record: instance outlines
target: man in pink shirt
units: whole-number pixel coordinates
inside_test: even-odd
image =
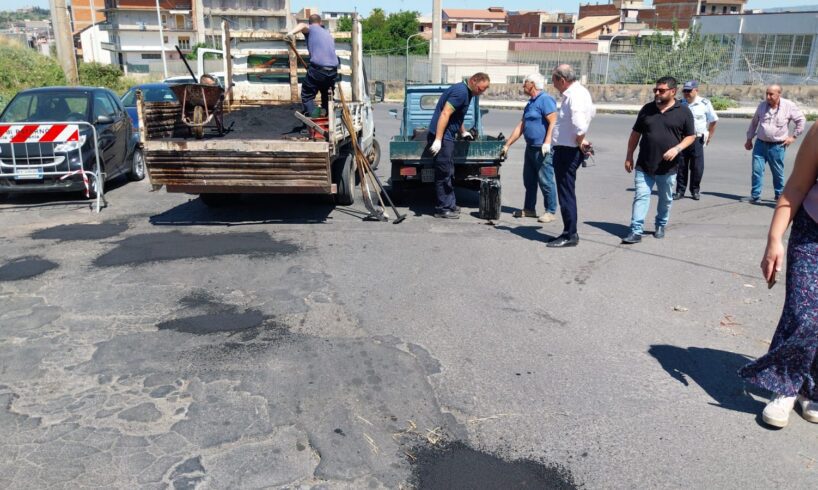
[[[781,97],[781,86],[773,84],[766,88],[766,100],[759,105],[748,130],[745,149],[752,150],[752,176],[751,203],[759,203],[761,196],[765,168],[765,164],[769,164],[772,174],[775,196],[777,201],[784,189],[784,159],[786,148],[804,131],[806,119],[801,110],[791,101]],[[792,136],[788,131],[791,121],[795,126]],[[752,143],[755,136],[755,144]]]

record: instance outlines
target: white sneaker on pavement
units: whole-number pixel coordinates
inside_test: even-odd
[[[772,426],[782,428],[787,426],[790,414],[794,407],[796,402],[797,396],[792,396],[776,395],[765,407],[762,413],[762,418],[764,422]]]
[[[554,214],[547,212],[546,212],[538,218],[538,222],[543,223],[549,223],[555,221],[556,218]]]
[[[800,406],[802,418],[810,422],[814,423],[818,423],[818,402],[809,399],[801,395],[798,395],[798,402]]]

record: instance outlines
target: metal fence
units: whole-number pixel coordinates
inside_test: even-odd
[[[442,77],[449,83],[457,81],[471,73],[481,71],[488,73],[494,83],[516,83],[533,71],[548,74],[558,63],[572,64],[584,83],[603,84],[636,84],[651,83],[661,76],[669,75],[682,79],[696,79],[706,83],[732,85],[760,85],[772,83],[791,85],[818,84],[818,36],[793,35],[745,36],[739,39],[725,38],[702,52],[675,49],[666,45],[642,48],[630,52],[598,53],[564,51],[488,52],[473,52],[444,55],[442,61]],[[431,69],[429,57],[412,55],[408,58],[398,55],[381,56],[364,55],[364,64],[370,80],[430,82]]]

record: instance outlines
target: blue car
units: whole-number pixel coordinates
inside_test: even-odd
[[[135,132],[138,131],[138,118],[136,106],[136,90],[142,90],[143,96],[145,102],[173,102],[177,100],[175,96],[166,83],[149,83],[131,87],[121,98],[122,103],[131,120]]]

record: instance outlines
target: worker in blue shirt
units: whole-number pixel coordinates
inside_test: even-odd
[[[537,184],[544,195],[545,213],[537,220],[543,223],[554,222],[557,205],[557,191],[551,152],[552,132],[557,120],[557,108],[555,99],[544,91],[545,79],[539,72],[526,76],[523,85],[523,91],[530,97],[524,109],[522,118],[514,129],[503,147],[503,153],[507,154],[510,147],[523,135],[526,143],[523,168],[523,179],[525,194],[523,208],[514,212],[513,217],[536,217]]]
[[[465,139],[473,139],[472,135],[466,130],[463,124],[473,97],[483,94],[488,88],[490,84],[489,76],[485,73],[477,72],[466,82],[454,84],[443,92],[439,99],[429,126],[429,132],[427,137],[428,149],[434,157],[436,198],[435,217],[439,218],[458,219],[460,214],[460,209],[456,204],[454,189],[454,168],[453,155],[456,138],[458,134]]]
[[[334,87],[338,72],[339,62],[333,37],[322,25],[322,18],[315,13],[309,16],[309,24],[299,23],[287,34],[288,40],[293,43],[295,33],[301,33],[305,36],[310,57],[310,62],[306,77],[302,84],[301,93],[301,98],[305,115],[309,117],[317,117],[321,116],[315,109],[314,99],[317,93],[321,94],[321,104],[325,115],[328,110],[330,97],[329,92]]]

